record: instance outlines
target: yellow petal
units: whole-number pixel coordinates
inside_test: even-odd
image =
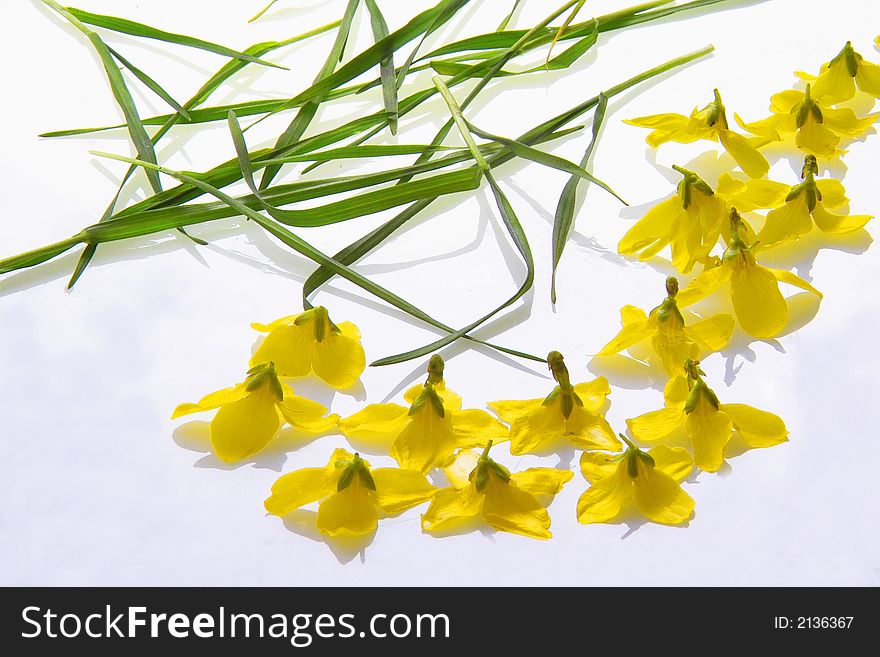
[[[767,268],[774,276],[779,281],[810,292],[821,298],[823,297],[822,293],[815,288],[808,282],[793,273],[786,270]]]
[[[246,393],[246,388],[242,383],[236,386],[223,389],[210,393],[202,398],[198,403],[184,403],[177,406],[172,413],[171,419],[175,419],[179,417],[198,412],[212,410],[221,406],[227,404],[240,400]]]
[[[222,461],[233,462],[241,460],[259,451],[274,437],[280,426],[279,414],[276,405],[276,399],[267,385],[259,389],[249,393],[240,400],[222,406],[212,421],[210,427],[211,442],[215,453]]]
[[[769,161],[743,136],[728,130],[719,129],[718,133],[720,141],[726,150],[746,174],[753,178],[762,178],[769,170]]]
[[[782,419],[775,414],[760,410],[744,404],[722,404],[721,409],[730,416],[734,427],[750,447],[755,448],[769,447],[787,441],[788,431]]]
[[[734,116],[736,121],[739,126],[750,133],[772,141],[780,141],[783,135],[792,132],[794,128],[793,124],[788,117],[777,114],[773,114],[768,118],[746,124],[736,113]]]
[[[622,326],[632,323],[642,321],[648,318],[647,313],[642,309],[632,305],[626,305],[620,308],[621,322]]]
[[[456,442],[449,414],[442,418],[427,404],[412,417],[391,445],[390,456],[396,460],[401,468],[426,472],[435,467],[442,467],[453,453],[456,447]]]
[[[803,101],[805,97],[805,93],[797,90],[789,89],[772,95],[770,108],[773,113],[786,115],[791,113],[792,109]]]
[[[633,436],[640,441],[650,441],[659,440],[668,436],[678,429],[685,420],[684,411],[680,408],[665,408],[650,412],[631,419],[627,419],[626,423]]]
[[[815,181],[821,196],[821,203],[824,208],[837,208],[846,204],[850,200],[846,197],[846,193],[843,185],[839,180],[833,179],[823,179]]]
[[[611,390],[608,380],[604,376],[600,376],[591,381],[579,383],[574,386],[575,392],[583,403],[586,410],[593,412],[600,410],[604,405],[607,397]]]
[[[577,511],[578,521],[584,524],[610,522],[617,518],[621,512],[633,499],[633,487],[631,478],[625,473],[626,464],[622,462],[617,464],[614,473],[604,477],[593,483],[590,488],[585,491],[578,500]]]
[[[395,404],[371,404],[349,417],[339,421],[339,428],[342,433],[350,438],[364,440],[381,445],[386,445],[388,449],[392,443],[409,421],[408,408]]]
[[[800,148],[821,157],[833,157],[838,155],[837,146],[841,138],[827,126],[827,122],[819,124],[810,115],[797,132],[795,143]]]
[[[674,525],[686,521],[692,514],[696,503],[679,485],[672,477],[656,468],[647,465],[639,458],[638,463],[638,475],[633,481],[633,494],[640,510],[646,517],[657,523]]]
[[[565,419],[561,412],[559,402],[546,405],[540,405],[515,420],[510,428],[510,448],[512,454],[519,455],[536,451],[561,439],[566,429]]]
[[[305,468],[281,476],[272,486],[270,497],[265,500],[264,506],[269,513],[279,516],[283,516],[305,505],[332,495],[336,490],[337,484],[341,470],[335,467],[335,460],[331,459],[330,463],[322,468]]]
[[[615,451],[621,449],[621,444],[610,425],[602,415],[592,413],[583,407],[575,406],[565,424],[565,439],[577,447],[584,450],[606,450]]]
[[[711,353],[718,351],[724,347],[729,341],[735,325],[734,318],[728,314],[719,314],[685,327],[684,331],[689,338],[701,346],[704,352]]]
[[[835,104],[851,99],[855,94],[855,81],[850,75],[844,57],[834,62],[823,64],[820,74],[811,87],[811,96],[825,104]]]
[[[826,233],[835,234],[841,234],[857,230],[865,226],[868,221],[872,218],[870,215],[839,215],[828,212],[824,207],[824,196],[823,201],[817,203],[813,211],[812,216],[820,230]]]
[[[563,485],[573,478],[573,472],[569,470],[561,470],[556,468],[534,467],[511,475],[511,479],[520,490],[536,495],[555,495],[562,491]]]
[[[518,418],[533,410],[537,409],[543,403],[543,399],[529,399],[527,400],[508,400],[489,402],[488,407],[506,423],[511,425]]]
[[[429,500],[438,489],[431,485],[422,473],[412,470],[407,470],[395,468],[380,468],[371,471],[372,476],[376,486],[376,502],[386,513],[396,514]]]
[[[878,115],[874,114],[859,118],[851,108],[845,108],[827,109],[822,110],[824,121],[823,125],[835,133],[855,138],[861,137],[872,130],[872,126],[876,120]]]
[[[600,356],[607,356],[615,354],[636,344],[650,337],[657,329],[657,323],[655,318],[648,318],[643,320],[625,324],[615,337],[603,347],[597,355]]]
[[[272,329],[257,349],[250,361],[251,366],[266,362],[274,362],[279,376],[288,377],[300,377],[308,375],[312,367],[312,354],[315,348],[314,331],[311,320],[299,326],[295,324],[281,324]]]
[[[473,521],[474,517],[480,514],[483,500],[483,495],[477,492],[472,484],[460,489],[451,487],[442,489],[436,492],[427,510],[422,516],[422,530],[429,533],[453,531]]]
[[[682,374],[671,378],[664,387],[664,400],[667,407],[674,407],[683,408],[689,395],[689,388],[686,376]]]
[[[732,435],[732,425],[730,417],[725,413],[715,408],[705,397],[701,396],[695,409],[686,416],[685,425],[693,446],[694,462],[701,469],[710,472],[715,472],[723,465],[724,455],[724,450]]]
[[[682,128],[688,121],[688,117],[681,114],[673,113],[662,113],[660,114],[651,115],[629,119],[624,119],[623,122],[630,125],[647,128],[672,130]]]
[[[859,64],[857,74],[855,80],[860,90],[876,97],[880,97],[880,66],[873,63],[862,60]]]
[[[457,410],[461,409],[462,403],[461,397],[451,389],[447,388],[443,380],[438,383],[434,384],[434,388],[440,397],[446,409]],[[418,384],[408,389],[404,395],[404,399],[408,404],[412,404],[421,393],[424,387],[423,384]]]
[[[321,533],[331,536],[357,536],[369,534],[377,529],[378,515],[375,492],[365,488],[361,485],[359,480],[356,476],[353,482],[341,491],[335,493],[325,499],[319,506],[316,521],[316,526]]]
[[[619,455],[602,452],[583,452],[580,459],[580,465],[581,471],[586,480],[593,483],[612,475],[616,472],[620,460]]]
[[[699,346],[689,338],[683,327],[672,327],[668,329],[659,331],[652,339],[652,346],[660,358],[665,371],[668,375],[673,376],[682,370],[683,365],[687,359],[695,359],[699,357],[700,351]]]
[[[768,214],[764,226],[758,234],[757,239],[764,247],[795,239],[810,232],[812,225],[809,211],[804,194],[800,194],[794,199],[785,203],[782,207],[772,210]]]
[[[670,238],[673,266],[682,273],[688,273],[695,263],[706,256],[709,249],[703,249],[703,232],[699,217],[699,210],[696,202],[692,202],[688,210],[678,215],[671,227]],[[695,197],[700,195],[696,192]]]
[[[784,298],[779,290],[777,279],[771,271],[752,262],[748,262],[742,266],[735,267],[731,277],[731,297],[738,321],[745,332],[756,338],[767,338],[777,336],[788,323],[788,309]]]
[[[649,450],[648,454],[654,459],[654,465],[657,470],[664,473],[669,476],[678,483],[684,481],[693,470],[694,465],[693,460],[689,452],[685,449],[678,447],[671,447],[664,445],[659,445]]]
[[[446,412],[451,418],[455,441],[459,448],[484,447],[490,439],[496,443],[508,439],[508,427],[503,424],[484,411],[477,409],[469,409],[460,411],[447,410]]]
[[[736,195],[732,202],[739,212],[747,212],[757,209],[767,209],[779,207],[785,203],[785,199],[791,189],[789,185],[769,180],[760,180],[754,179],[748,181],[741,193]]]
[[[722,265],[717,267],[706,269],[693,279],[684,289],[680,291],[676,298],[679,307],[682,308],[695,303],[709,296],[713,293],[725,282],[730,279],[731,273],[731,269],[726,266]]]
[[[551,522],[550,516],[535,496],[519,488],[513,483],[507,483],[490,473],[483,494],[482,516],[495,529],[538,539],[548,539],[552,536],[549,530]]]
[[[262,332],[267,333],[276,328],[281,326],[293,324],[299,315],[290,315],[274,320],[268,324],[256,323],[251,323],[251,327],[256,330]]]
[[[355,326],[349,323],[344,323],[339,327],[346,326],[346,330],[339,333],[328,332],[322,341],[315,344],[312,356],[312,366],[316,375],[334,388],[343,389],[351,387],[358,379],[364,370],[366,364],[364,351],[358,338],[352,337],[359,334]]]
[[[336,428],[339,416],[334,414],[324,417],[328,410],[321,404],[286,392],[283,402],[278,404],[278,409],[289,424],[299,430],[308,433],[317,434],[330,431]]]
[[[445,474],[454,488],[464,488],[470,484],[469,478],[471,473],[477,466],[480,455],[472,450],[459,450],[451,462],[443,468]]]
[[[652,208],[628,230],[619,243],[618,248],[619,253],[623,255],[632,255],[654,245],[654,253],[669,243],[671,227],[678,216],[684,213],[680,200],[677,195],[660,202]]]

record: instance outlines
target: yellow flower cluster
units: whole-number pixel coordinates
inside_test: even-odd
[[[245,381],[178,407],[172,417],[217,409],[209,430],[215,455],[228,463],[248,459],[268,445],[284,423],[308,434],[342,433],[355,448],[392,457],[399,467],[374,469],[358,452],[337,448],[325,466],[298,469],[277,479],[264,506],[269,513],[280,517],[316,503],[315,528],[327,536],[370,536],[381,519],[427,503],[420,525],[425,533],[442,536],[482,526],[537,539],[551,538],[548,506],[574,474],[568,469],[533,467],[514,473],[489,455],[494,445],[508,441],[510,455],[549,454],[564,448],[581,450],[580,469],[589,486],[577,502],[576,516],[582,524],[612,522],[638,517],[673,526],[690,520],[696,503],[681,486],[695,469],[716,473],[728,458],[735,438],[741,449],[769,447],[787,441],[788,431],[779,416],[744,404],[722,402],[706,381],[700,361],[728,345],[737,326],[754,339],[778,337],[789,323],[788,303],[779,288],[780,282],[822,296],[811,284],[790,271],[758,264],[760,252],[804,238],[814,227],[829,235],[860,230],[871,217],[843,213],[848,200],[839,180],[819,177],[819,158],[839,157],[841,140],[865,135],[876,116],[860,118],[845,103],[858,93],[876,97],[880,91],[880,67],[865,61],[849,44],[814,77],[800,74],[807,82],[803,91],[786,91],[772,97],[772,117],[748,125],[735,118],[752,137],[732,131],[718,90],[710,104],[687,115],[663,114],[628,120],[631,125],[651,128],[647,143],[718,141],[742,172],[724,171],[714,189],[698,173],[675,165],[682,177],[675,195],[655,206],[628,230],[619,243],[619,253],[648,261],[669,247],[672,265],[683,275],[700,270],[682,290],[675,276],[666,278],[666,297],[649,312],[628,304],[620,310],[622,329],[596,355],[601,358],[626,351],[648,364],[654,364],[667,376],[663,407],[626,420],[629,435],[617,434],[605,418],[611,388],[606,377],[573,384],[561,353],[550,351],[546,362],[556,384],[543,398],[488,402],[494,416],[481,409],[462,409],[462,398],[446,385],[443,358],[434,354],[427,366],[427,380],[403,393],[403,403],[370,404],[345,419],[294,393],[288,380],[313,374],[335,389],[354,386],[366,366],[358,328],[349,322],[334,324],[325,308],[317,307],[254,328],[267,334],[253,353]],[[790,136],[805,157],[801,182],[791,185],[766,179],[771,164],[761,149]],[[722,289],[730,297],[731,313],[705,314],[687,309]],[[742,214],[768,210],[756,232]]]

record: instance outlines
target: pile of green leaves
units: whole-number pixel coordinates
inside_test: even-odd
[[[129,168],[101,219],[67,239],[0,261],[0,274],[38,265],[81,245],[83,249],[68,286],[82,277],[101,243],[155,234],[231,217],[244,216],[318,266],[302,287],[303,306],[311,308],[310,297],[337,275],[445,334],[431,344],[377,360],[374,365],[398,363],[429,354],[458,339],[471,340],[516,356],[542,362],[543,358],[476,339],[471,332],[517,301],[534,285],[534,263],[527,236],[492,171],[515,157],[566,172],[571,176],[559,199],[553,230],[553,301],[556,297],[556,269],[575,218],[578,183],[591,182],[615,194],[587,170],[609,99],[638,84],[709,54],[711,46],[649,68],[513,138],[495,135],[471,124],[464,113],[484,88],[510,77],[539,76],[553,70],[569,69],[598,44],[599,35],[717,5],[722,7],[726,0],[695,0],[679,4],[658,0],[575,23],[584,0],[568,0],[529,30],[508,29],[519,0],[494,32],[464,38],[423,53],[433,34],[469,4],[469,0],[442,0],[391,33],[376,0],[364,0],[375,43],[350,58],[345,51],[361,0],[348,0],[341,20],[281,41],[255,44],[241,51],[124,19],[61,6],[53,0],[40,0],[79,30],[98,54],[115,99],[125,119],[125,124],[45,133],[43,137],[62,137],[125,128],[138,157],[99,154],[129,163]],[[350,268],[443,196],[478,189],[485,183],[490,188],[509,238],[526,265],[526,274],[517,290],[499,305],[462,328],[451,327]],[[336,38],[313,84],[288,98],[208,105],[211,94],[247,66],[279,66],[265,57],[290,45],[334,29]],[[156,81],[103,41],[98,29],[209,51],[229,60],[185,102],[178,102]],[[178,172],[159,165],[155,146],[178,125],[210,124],[226,121],[235,147],[235,158],[202,172]],[[394,208],[403,209],[381,226],[331,256],[320,251],[299,236],[294,229],[335,224]],[[387,130],[396,136],[402,117],[419,110],[426,101],[439,94],[446,102],[450,117],[429,144],[374,145],[368,141]],[[314,118],[320,106],[376,87],[382,88],[382,106],[373,113],[323,131]],[[309,172],[325,162],[355,158],[376,158],[409,154],[417,156],[411,165],[354,177],[319,177]],[[581,129],[570,124],[592,110],[592,139],[579,165],[536,148]],[[239,118],[262,118],[291,112],[291,121],[271,148],[249,150]],[[121,69],[168,104],[172,111],[162,116],[141,117]],[[153,195],[128,207],[118,208],[122,190],[139,167],[145,171]],[[547,50],[542,64],[521,70],[505,69],[510,62],[539,49]],[[278,181],[284,164],[311,162],[293,182]],[[467,149],[443,145],[454,126],[462,135]],[[250,193],[234,197],[222,190],[244,180]],[[416,72],[432,70],[431,85],[417,84]],[[466,83],[469,90],[458,101],[452,90]],[[170,176],[177,184],[163,189],[160,172]],[[366,82],[357,80],[377,68],[379,76]],[[304,208],[295,205],[320,198],[321,205]],[[340,200],[332,197],[356,191]],[[404,59],[400,55],[415,42]]]

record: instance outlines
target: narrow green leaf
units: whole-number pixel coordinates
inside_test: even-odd
[[[316,152],[271,159],[263,159],[259,161],[262,166],[300,162],[324,162],[345,159],[355,159],[420,154],[427,152],[450,151],[464,150],[451,146],[433,146],[426,144],[356,145],[324,150]]]
[[[557,299],[556,288],[556,276],[558,267],[574,222],[577,199],[577,190],[581,177],[573,174],[564,187],[559,199],[555,212],[552,236],[551,300],[554,305]],[[580,163],[580,167],[587,168],[598,140],[598,136],[606,113],[608,100],[606,94],[600,93],[599,100],[593,115],[592,136],[590,142]]]
[[[70,12],[53,0],[40,0],[45,4],[57,12],[88,38],[101,60],[110,84],[112,93],[124,115],[130,136],[140,159],[153,163],[157,162],[153,145],[140,119],[137,108],[119,69],[114,61],[109,49],[97,34],[87,27]],[[160,192],[162,188],[158,176],[155,171],[147,171],[147,178],[154,192]]]
[[[450,91],[439,76],[433,76],[432,81],[440,92],[459,130],[479,169],[483,170],[488,169],[488,165],[482,154],[473,139],[468,128],[468,123],[462,114],[461,109]]]
[[[496,32],[501,32],[505,31],[507,27],[513,18],[515,13],[519,7],[523,0],[515,0],[511,9],[511,10],[505,17],[496,29]]]
[[[87,12],[72,7],[68,7],[64,9],[83,23],[138,37],[146,38],[203,50],[217,54],[288,71],[287,67],[265,61],[245,53],[200,39],[183,35],[168,32],[126,19]]]
[[[248,20],[248,24],[254,22],[266,13],[278,0],[271,0],[267,5],[251,18]]]
[[[382,81],[383,101],[388,118],[388,124],[392,135],[397,135],[398,112],[397,80],[393,57],[393,51],[389,51],[386,56],[380,63],[380,77]],[[376,42],[380,43],[388,37],[389,33],[387,24],[375,0],[365,0],[368,11],[370,15],[372,31]]]
[[[140,69],[134,65],[114,49],[108,46],[109,52],[138,79],[148,88],[156,94],[176,111],[188,120],[189,116],[185,109],[153,79]]]
[[[509,148],[514,155],[579,177],[596,184],[619,200],[623,205],[629,205],[605,183],[595,177],[581,166],[576,165],[568,160],[539,150],[517,141],[485,132],[468,123],[469,127],[474,133],[482,138],[491,140],[502,144]]]
[[[348,0],[334,43],[323,66],[316,77],[315,84],[319,83],[330,76],[335,69],[344,51],[345,47],[358,4],[358,0]],[[300,108],[294,118],[276,142],[274,148],[281,149],[291,145],[299,141],[305,132],[317,112],[319,106],[323,99],[323,94],[310,97]],[[265,168],[260,184],[260,189],[266,189],[281,169],[280,164]]]
[[[564,33],[585,3],[586,0],[579,0],[573,8],[571,13],[564,21],[560,28],[555,33],[549,47],[546,59],[546,63],[549,63],[554,48],[561,35]]]

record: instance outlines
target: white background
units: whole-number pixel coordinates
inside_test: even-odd
[[[279,474],[323,463],[344,438],[331,435],[301,446],[281,440],[249,463],[226,467],[205,450],[205,417],[169,421],[174,405],[241,380],[256,333],[248,325],[298,311],[299,286],[313,265],[237,219],[192,228],[211,245],[202,249],[171,233],[103,246],[73,293],[64,288],[79,252],[0,280],[0,584],[511,585],[878,585],[880,578],[876,416],[879,259],[867,233],[837,240],[827,248],[803,247],[776,264],[794,265],[827,295],[813,321],[777,340],[752,341],[738,333],[729,349],[704,363],[721,401],[748,403],[781,414],[791,431],[789,444],[736,456],[718,475],[701,474],[685,486],[698,505],[687,528],[621,524],[581,526],[574,505],[587,484],[578,472],[552,506],[554,540],[541,542],[506,534],[471,534],[438,539],[420,533],[419,508],[382,522],[374,541],[363,550],[325,543],[312,529],[265,515],[261,503]],[[872,1],[779,0],[671,20],[600,37],[599,47],[571,70],[495,82],[467,114],[484,129],[512,136],[642,70],[712,42],[715,55],[612,100],[594,169],[636,208],[627,210],[592,187],[561,265],[558,308],[549,304],[549,248],[553,209],[567,175],[534,165],[509,164],[496,172],[529,234],[538,269],[534,294],[482,335],[540,355],[555,347],[565,353],[574,380],[590,379],[589,359],[618,329],[618,308],[627,302],[649,309],[661,301],[665,272],[617,257],[615,243],[645,208],[673,191],[670,164],[686,164],[712,143],[647,150],[644,130],[622,125],[623,118],[703,106],[718,85],[729,110],[751,121],[766,116],[770,94],[794,84],[794,69],[814,71],[849,39],[869,60],[880,60],[872,44],[880,12]],[[93,138],[41,141],[38,132],[121,121],[98,61],[83,37],[34,2],[3,2],[3,155],[0,161],[0,255],[6,256],[69,236],[100,217],[125,166],[92,158],[89,148],[131,153],[124,130]],[[438,202],[422,220],[363,261],[357,268],[452,325],[463,325],[511,294],[523,273],[485,189]],[[345,2],[284,0],[256,25],[244,23],[264,2],[89,0],[82,8],[125,17],[242,49],[261,40],[286,38],[339,17]],[[474,408],[492,399],[544,397],[553,384],[542,367],[456,346],[446,351],[448,383]],[[371,360],[430,342],[437,334],[336,280],[317,297],[337,319],[358,323]],[[291,68],[288,72],[250,66],[211,101],[291,96],[312,81],[334,36],[328,34],[269,56]],[[211,54],[108,34],[106,39],[183,101],[224,61]],[[346,416],[368,402],[399,399],[400,389],[422,378],[422,362],[366,371],[359,391],[334,394],[313,381],[295,386]],[[199,170],[233,156],[224,125],[178,130],[159,147],[159,158],[172,167]],[[851,146],[845,181],[854,212],[877,214],[880,136]],[[605,371],[614,385],[608,419],[620,430],[628,417],[661,407],[660,382],[648,383],[640,371]],[[493,30],[511,2],[474,2],[431,41],[435,43]],[[392,215],[388,213],[302,234],[331,253]],[[446,115],[442,102],[434,101],[402,120],[400,143],[427,142]],[[377,91],[323,109],[315,128],[377,110]],[[379,0],[394,30],[430,2]],[[289,121],[288,113],[247,134],[251,148],[266,145]],[[532,26],[558,3],[529,1],[513,25]],[[552,145],[558,154],[578,161],[589,138],[585,133]],[[494,456],[513,468],[558,464],[557,458],[511,458],[503,447]],[[317,176],[366,171],[391,161],[319,168]],[[794,185],[801,165],[780,160],[771,177]],[[143,115],[167,111],[155,96],[136,93]],[[372,42],[365,10],[356,24],[358,52]],[[582,17],[619,8],[625,3],[589,2]],[[800,296],[797,316],[816,311],[808,297]]]

